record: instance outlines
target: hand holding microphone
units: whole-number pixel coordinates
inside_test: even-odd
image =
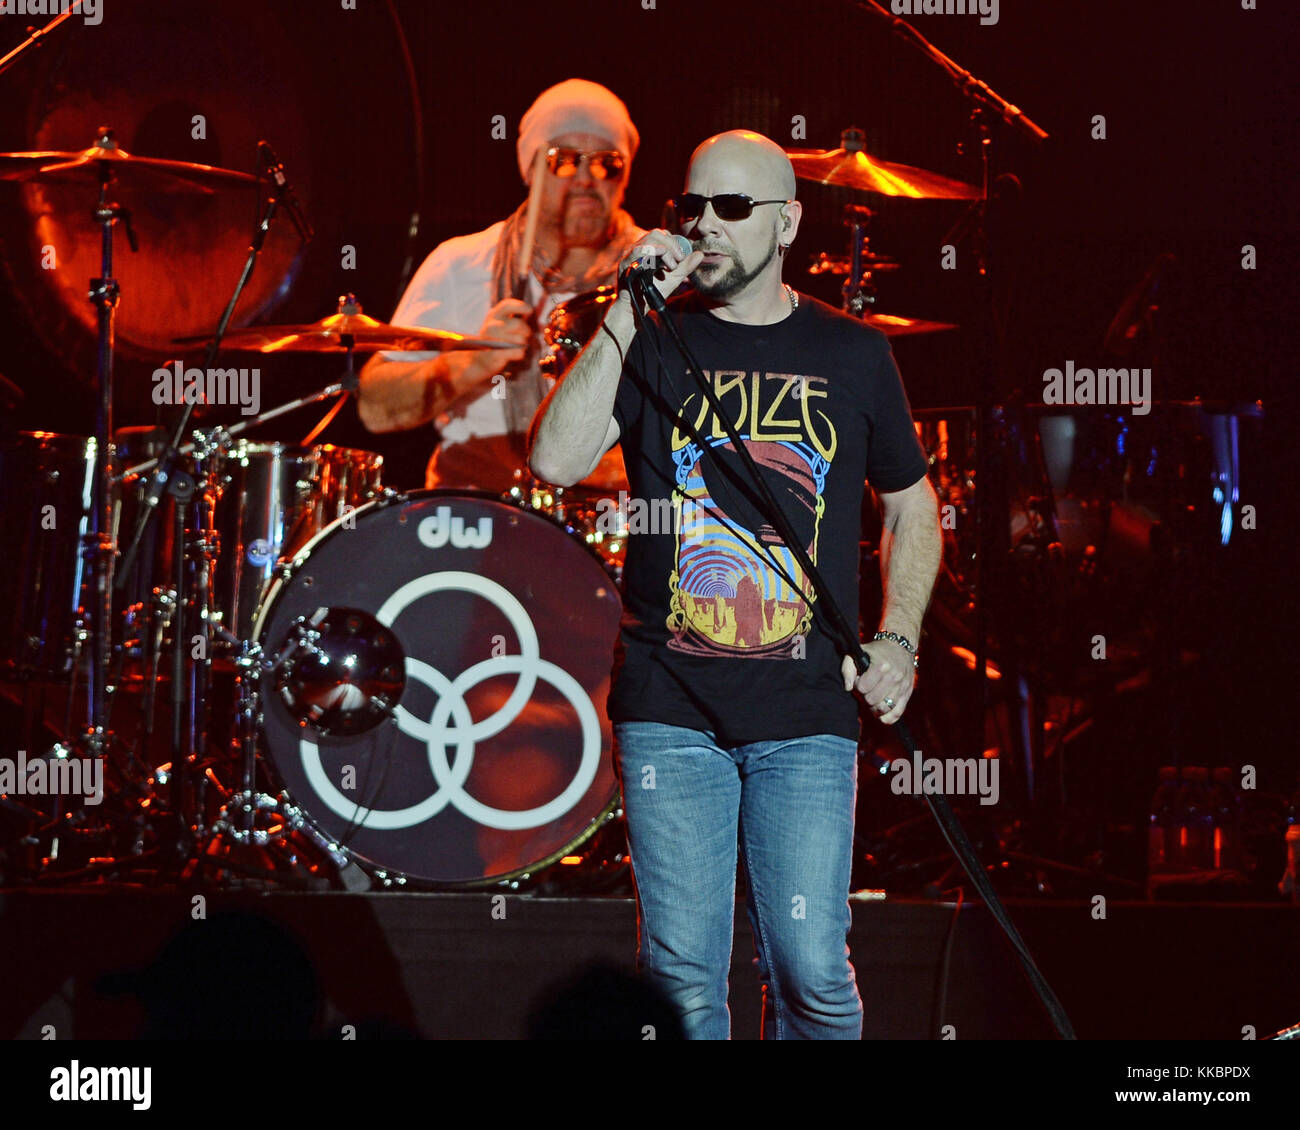
[[[633,278],[639,278],[654,285],[645,287],[647,300],[657,309],[662,309],[663,303],[703,260],[703,252],[692,250],[690,241],[683,236],[670,233],[663,229],[654,229],[642,238],[619,266],[619,299],[632,296],[631,286]]]

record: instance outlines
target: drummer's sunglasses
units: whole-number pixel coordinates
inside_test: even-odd
[[[624,167],[624,157],[616,150],[598,151],[582,151],[572,148],[552,147],[547,150],[547,167],[559,178],[570,178],[576,174],[582,159],[587,159],[592,176],[599,180],[616,179],[622,174]]]
[[[728,222],[739,221],[749,218],[754,207],[770,203],[787,204],[789,200],[755,200],[744,194],[733,193],[716,195],[709,197],[693,193],[685,193],[672,198],[670,202],[675,211],[678,223],[684,225],[703,215],[705,207],[711,203],[718,219]]]

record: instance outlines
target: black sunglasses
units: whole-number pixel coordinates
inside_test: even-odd
[[[747,195],[736,193],[719,194],[709,197],[694,193],[685,193],[672,198],[670,202],[675,212],[678,223],[684,225],[703,215],[706,206],[711,203],[718,219],[728,222],[740,221],[749,218],[754,207],[766,204],[787,204],[790,200],[754,200]]]

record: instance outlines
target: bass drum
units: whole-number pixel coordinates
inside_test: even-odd
[[[530,874],[560,858],[588,838],[611,812],[618,797],[606,710],[612,649],[621,615],[621,599],[600,558],[554,521],[487,495],[435,490],[375,501],[325,529],[305,547],[270,589],[258,614],[254,636],[278,668],[262,680],[263,739],[272,774],[313,822],[364,868],[444,887],[482,886]],[[311,666],[294,659],[299,624],[321,622],[325,608],[333,621],[383,625],[342,658],[342,670],[376,664],[390,632],[405,655],[405,683],[392,713],[366,732],[349,734],[299,722],[292,680],[276,674]],[[393,682],[391,671],[352,670],[329,689],[343,698],[365,682]]]

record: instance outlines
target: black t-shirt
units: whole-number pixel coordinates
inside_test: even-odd
[[[829,733],[857,739],[859,722],[855,697],[842,689],[841,649],[812,610],[812,584],[753,504],[743,465],[661,323],[650,324],[664,361],[642,331],[629,349],[614,408],[629,479],[628,498],[622,508],[628,527],[623,616],[608,710],[613,721],[657,721],[711,732],[727,744]],[[883,334],[804,294],[790,316],[772,325],[725,322],[690,294],[673,299],[667,308],[849,623],[857,625],[859,552],[864,478],[877,491],[903,490],[926,474],[926,463],[888,341]],[[705,454],[675,423],[685,417],[713,449]]]

